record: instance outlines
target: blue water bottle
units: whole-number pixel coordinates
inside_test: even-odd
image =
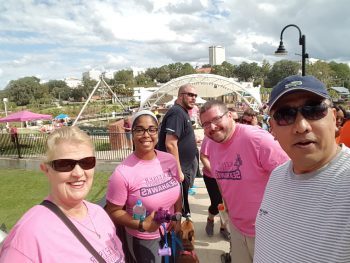
[[[137,200],[137,201],[133,208],[133,219],[139,220],[142,221],[146,218],[146,209],[143,205],[141,200]]]

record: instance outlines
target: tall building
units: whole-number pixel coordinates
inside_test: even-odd
[[[225,60],[225,48],[221,46],[210,46],[209,49],[209,64],[212,66],[217,65],[221,65]]]
[[[94,80],[99,81],[100,79],[101,73],[103,72],[96,70],[93,69],[88,71],[82,74],[83,80],[86,79],[90,80]]]
[[[107,79],[113,79],[114,78],[114,74],[117,72],[114,70],[108,70],[110,71],[105,71],[104,74],[104,78]]]
[[[78,87],[78,86],[82,84],[82,81],[80,79],[73,77],[68,77],[64,79],[64,80],[68,87],[73,88],[73,89]]]

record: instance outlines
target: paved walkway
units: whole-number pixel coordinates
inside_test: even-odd
[[[221,236],[219,232],[220,224],[220,220],[218,215],[215,219],[214,237],[208,237],[205,231],[205,228],[207,219],[208,207],[210,203],[210,200],[206,190],[204,182],[202,178],[195,178],[195,186],[197,186],[195,195],[189,196],[189,200],[191,211],[192,219],[194,223],[195,227],[195,250],[198,256],[201,263],[212,263],[221,262],[221,254],[225,252],[229,252],[229,242],[224,240]]]

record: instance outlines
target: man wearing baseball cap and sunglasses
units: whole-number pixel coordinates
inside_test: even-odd
[[[336,113],[325,85],[317,79],[311,76],[291,76],[284,79],[275,86],[271,94],[269,105],[271,132],[289,156],[291,160],[275,169],[272,173],[266,188],[262,204],[257,216],[256,227],[255,262],[350,262],[350,149],[343,145],[338,146],[335,140],[336,120]]]

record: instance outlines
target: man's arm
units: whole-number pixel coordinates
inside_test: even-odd
[[[179,158],[178,147],[178,137],[175,135],[167,134],[165,140],[165,144],[167,152],[172,154],[175,157],[177,164],[180,179],[181,183],[184,179],[184,176],[182,172]]]
[[[208,156],[201,152],[200,155],[200,159],[205,169],[208,169],[206,170],[211,171],[211,167],[210,162]],[[225,204],[224,196],[222,194],[222,190],[220,185],[218,181],[217,182],[217,183],[220,193],[222,197],[222,199],[226,209],[227,211],[227,206]],[[212,178],[216,179],[215,177]]]
[[[211,171],[211,168],[210,163],[208,157],[209,156],[207,156],[201,152],[200,155],[200,159],[204,167],[207,171]]]

